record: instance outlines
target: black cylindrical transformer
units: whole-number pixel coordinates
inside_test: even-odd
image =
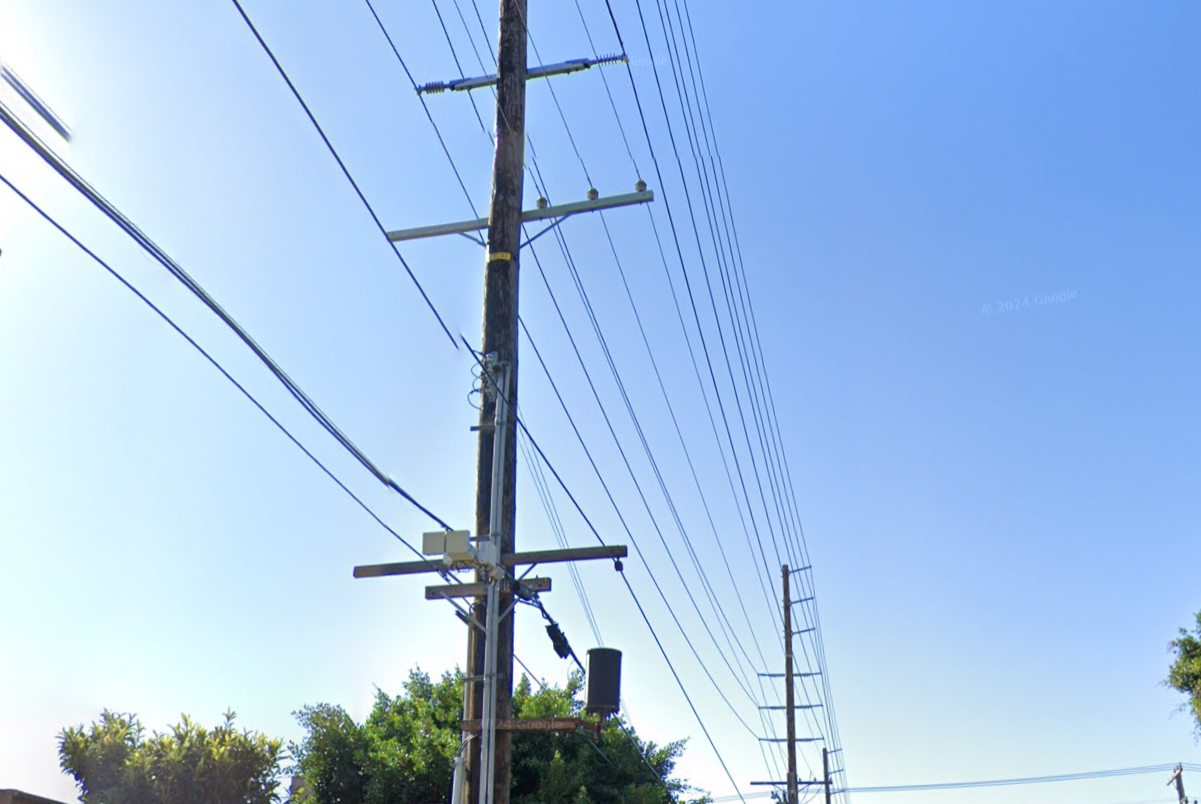
[[[588,659],[586,683],[586,698],[585,711],[590,714],[610,715],[618,712],[620,704],[621,651],[607,648],[595,648],[588,651]]]

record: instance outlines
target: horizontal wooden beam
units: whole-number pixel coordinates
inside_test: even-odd
[[[624,545],[606,546],[512,553],[503,555],[501,562],[504,566],[509,566],[605,559],[616,559],[625,558],[628,554],[628,548]],[[354,566],[353,574],[354,578],[368,578],[430,573],[437,572],[447,569],[468,569],[468,565],[446,565],[438,558],[432,558],[427,561],[413,561]]]
[[[506,566],[529,564],[557,563],[586,560],[609,559],[619,559],[628,556],[628,548],[624,545],[607,546],[512,553],[502,556],[501,563]]]
[[[451,598],[482,597],[487,593],[488,584],[484,582],[428,586],[425,590],[425,596],[427,600],[433,600]],[[522,584],[532,592],[547,592],[551,590],[552,583],[550,578],[533,577],[522,580]]]
[[[432,573],[449,568],[442,564],[440,559],[435,559],[428,561],[416,561],[354,566],[353,577],[360,578],[383,577],[387,576]]]
[[[596,729],[598,724],[581,718],[567,717],[549,717],[543,718],[503,719],[497,722],[497,731],[520,732],[563,731],[574,731],[581,728]],[[470,720],[462,722],[462,731],[476,733],[481,730],[481,720]]]

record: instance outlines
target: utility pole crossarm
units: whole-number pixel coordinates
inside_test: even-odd
[[[591,548],[574,548],[559,550],[533,551],[503,554],[500,562],[502,566],[510,567],[524,565],[570,562],[584,560],[615,559],[625,558],[628,554],[628,547],[623,544]],[[353,574],[355,578],[368,578],[418,574],[471,568],[470,564],[447,564],[434,560],[416,561],[361,565],[354,567]]]
[[[797,743],[811,743],[824,741],[824,737],[795,738],[791,740],[788,738],[761,738],[758,739],[762,742],[779,743],[788,743],[792,742]]]
[[[654,191],[645,189],[629,193],[603,197],[527,210],[521,213],[521,223],[557,218],[564,218],[576,214],[651,202],[654,198]],[[391,231],[386,234],[391,242],[397,242],[478,231],[488,228],[488,218],[477,219]]]
[[[616,54],[593,59],[583,58],[570,60],[554,64],[528,68],[526,75],[527,80],[568,74],[585,70],[597,65],[628,61],[626,54]],[[479,77],[462,78],[444,82],[431,82],[417,88],[417,94],[435,94],[447,91],[468,91],[497,84],[497,75],[487,75]]]

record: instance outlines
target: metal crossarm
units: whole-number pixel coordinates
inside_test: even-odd
[[[522,223],[558,218],[564,218],[576,214],[651,202],[654,198],[654,192],[650,190],[643,190],[630,193],[591,199],[523,211],[522,216]],[[398,242],[454,234],[461,234],[486,229],[489,222],[487,217],[472,220],[425,226],[387,232],[388,239],[393,242]]]

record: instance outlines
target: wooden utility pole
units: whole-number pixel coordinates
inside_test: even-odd
[[[798,804],[799,798],[797,771],[794,672],[792,622],[791,615],[792,603],[790,593],[790,571],[788,565],[782,567],[783,587],[783,620],[785,668],[785,700],[787,719],[787,804]]]
[[[823,755],[823,774],[825,785],[825,804],[831,804],[832,798],[832,782],[829,764],[829,749],[823,748],[822,757]]]
[[[624,546],[515,553],[519,263],[524,222],[552,221],[530,241],[576,214],[651,202],[654,195],[639,178],[632,193],[601,198],[593,187],[584,201],[552,205],[543,197],[535,210],[522,211],[525,131],[525,86],[528,79],[571,73],[626,59],[626,54],[527,68],[527,0],[501,0],[496,74],[417,86],[417,94],[496,87],[495,150],[489,217],[387,231],[392,242],[462,233],[486,247],[482,338],[475,530],[423,534],[423,554],[443,556],[441,562],[424,561],[356,566],[355,577],[366,578],[438,572],[443,575],[475,567],[476,583],[426,587],[427,599],[473,598],[470,611],[457,606],[460,617],[469,627],[463,733],[466,748],[457,756],[452,804],[510,804],[512,732],[561,729],[566,720],[512,721],[514,589],[528,602],[538,591],[549,591],[549,579],[517,580],[510,571],[520,564],[623,558],[628,552]],[[487,227],[486,242],[471,234]]]
[[[501,0],[498,48],[497,92],[495,128],[497,133],[489,214],[484,287],[482,354],[507,370],[507,400],[499,402],[515,413],[517,401],[519,252],[521,235],[524,163],[525,88],[527,67],[527,0]],[[500,552],[511,553],[515,550],[514,530],[516,506],[516,415],[507,416],[500,464],[503,474],[499,500],[493,500],[494,443],[499,435],[492,426],[498,402],[493,384],[484,379],[479,424],[475,534],[479,537],[490,536],[494,505],[499,505]],[[510,592],[498,595],[498,609],[509,614],[498,621],[495,716],[500,719],[511,718],[514,617]],[[510,804],[511,734],[498,731],[492,760],[495,764],[493,804]],[[468,675],[477,680],[484,676],[485,637],[475,629],[468,629]],[[473,740],[468,756],[467,803],[480,801],[481,740]],[[466,720],[480,719],[483,708],[483,684],[470,682]],[[479,622],[487,621],[484,598],[476,598],[472,611]]]

